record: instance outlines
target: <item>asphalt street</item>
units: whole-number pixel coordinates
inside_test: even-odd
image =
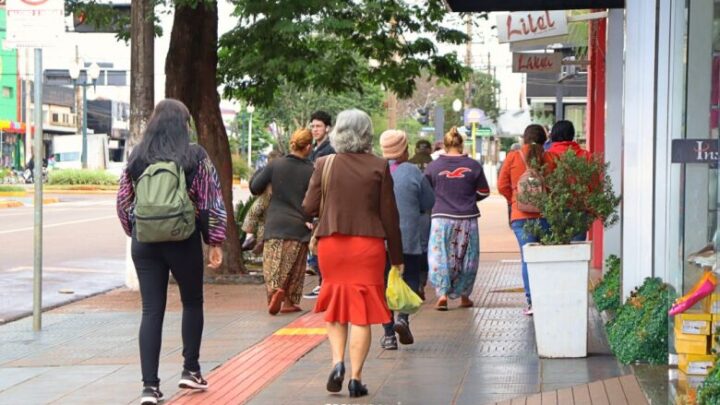
[[[85,196],[59,196],[62,202],[44,206],[43,249],[43,307],[47,308],[123,285],[125,264],[126,239],[115,213],[115,200],[113,195]],[[17,208],[0,209],[0,323],[32,312],[34,211],[32,206]]]

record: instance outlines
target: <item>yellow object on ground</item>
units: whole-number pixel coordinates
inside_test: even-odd
[[[392,266],[388,276],[388,283],[386,291],[387,304],[391,310],[403,313],[411,314],[416,312],[422,304],[422,299],[405,283],[399,270],[396,266]]]

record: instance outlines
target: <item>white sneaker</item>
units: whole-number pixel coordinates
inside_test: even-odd
[[[320,286],[316,286],[310,293],[303,295],[304,298],[309,299],[317,299],[317,298],[319,295],[321,287]]]

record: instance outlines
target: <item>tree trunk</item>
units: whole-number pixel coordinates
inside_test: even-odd
[[[146,124],[154,108],[154,2],[150,0],[132,0],[131,7],[131,72],[130,137],[126,141],[125,153],[127,157],[130,151],[140,140]]]
[[[176,3],[175,15],[165,69],[166,77],[166,97],[180,100],[188,107],[196,123],[199,143],[206,149],[219,174],[227,215],[227,239],[224,246],[225,254],[222,267],[219,272],[232,274],[244,272],[241,249],[237,227],[235,223],[232,199],[232,169],[229,144],[219,105],[220,99],[217,89],[217,69],[218,23],[217,2],[198,2],[194,8]]]

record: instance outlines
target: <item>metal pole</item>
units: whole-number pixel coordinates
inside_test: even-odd
[[[43,213],[42,177],[43,161],[43,119],[42,102],[43,98],[42,93],[42,49],[38,48],[35,51],[34,75],[35,73],[34,94],[34,111],[35,115],[34,124],[35,128],[34,137],[34,185],[35,189],[34,198],[34,270],[33,293],[33,331],[41,331],[42,287],[42,235]]]
[[[477,154],[476,145],[476,124],[474,121],[471,126],[471,130],[472,148],[472,159],[476,159]]]
[[[88,166],[87,145],[87,93],[86,95],[87,87],[87,83],[82,83],[82,100],[83,104],[82,119],[83,119],[82,126],[82,168],[86,170]]]
[[[25,115],[26,129],[24,145],[24,155],[19,169],[23,169],[30,159],[32,126],[31,102],[30,91],[31,86],[29,61],[30,59],[30,48],[25,48],[24,56],[25,60],[25,90],[24,94],[25,104]]]
[[[249,121],[248,126],[249,130],[248,139],[248,165],[252,170],[252,117],[253,113],[250,113]]]

